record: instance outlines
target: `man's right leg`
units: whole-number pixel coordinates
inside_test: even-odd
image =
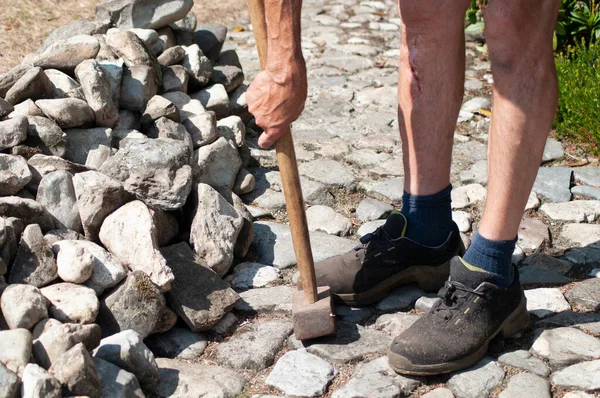
[[[464,250],[458,230],[451,217],[449,177],[454,130],[464,90],[464,16],[470,0],[399,0],[400,15],[403,20],[398,93],[399,105],[399,123],[402,140],[405,172],[405,191],[402,213],[392,213],[383,227],[361,239],[361,244],[349,253],[315,264],[318,285],[330,285],[333,294],[347,304],[369,304],[386,296],[393,287],[415,282],[426,291],[437,291],[448,277],[450,259]]]

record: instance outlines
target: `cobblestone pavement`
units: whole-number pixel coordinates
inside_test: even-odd
[[[246,378],[245,395],[255,397],[282,396],[379,397],[419,396],[436,397],[537,396],[576,397],[599,396],[600,384],[600,253],[600,169],[597,162],[553,139],[548,139],[543,161],[524,215],[514,260],[519,266],[534,327],[515,341],[494,341],[486,358],[473,368],[455,374],[430,378],[410,378],[399,376],[389,369],[385,358],[388,343],[432,305],[433,297],[413,287],[400,288],[378,304],[361,308],[338,307],[338,336],[303,345],[291,336],[291,296],[296,275],[289,230],[281,221],[285,221],[284,201],[273,152],[260,150],[255,144],[258,134],[248,131],[257,189],[244,198],[256,219],[252,259],[256,264],[239,265],[229,279],[244,299],[234,311],[238,319],[227,317],[220,337],[207,348],[202,359],[234,369]],[[377,227],[391,210],[400,206],[403,178],[396,112],[397,58],[399,50],[399,19],[394,1],[310,0],[303,2],[303,46],[308,66],[309,96],[304,114],[293,127],[310,224],[314,231],[313,244],[316,260],[346,251],[354,245],[357,237]],[[478,50],[480,33],[468,34],[465,99],[456,129],[452,174],[454,215],[466,243],[479,221],[486,192],[486,146],[491,108],[490,95],[493,82],[488,61]],[[225,47],[237,50],[249,81],[259,71],[251,28],[247,25],[230,33]]]

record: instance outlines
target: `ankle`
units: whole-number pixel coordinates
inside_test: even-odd
[[[514,251],[517,239],[507,240],[490,240],[484,237],[477,232],[474,237],[470,246],[463,258],[465,262],[478,268],[486,272],[492,276],[493,282],[499,286],[506,287],[510,285],[514,278],[514,274],[512,264],[512,255]]]

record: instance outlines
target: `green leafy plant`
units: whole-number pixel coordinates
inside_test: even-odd
[[[559,82],[559,103],[557,115],[555,121],[555,128],[559,136],[567,139],[576,144],[584,143],[589,150],[596,155],[600,154],[600,95],[600,70],[598,66],[600,61],[600,42],[594,42],[587,45],[585,41],[575,46],[569,46],[560,54],[556,55],[556,63]]]
[[[600,39],[600,0],[562,0],[555,31],[555,47],[559,50],[565,50],[569,45],[573,46],[581,42],[581,40],[586,40],[586,43],[593,43]]]
[[[472,25],[483,21],[483,16],[489,0],[471,0],[471,4],[466,14],[466,21],[467,25]]]

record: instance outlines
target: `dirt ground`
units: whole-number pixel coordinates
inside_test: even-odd
[[[81,18],[94,18],[94,5],[99,1],[91,0],[0,0],[0,64],[0,73],[3,73],[19,63],[25,55],[36,50],[53,30],[73,20]],[[197,15],[199,23],[219,22],[231,28],[248,21],[246,0],[221,0],[217,2],[206,0],[196,0],[193,10]]]

